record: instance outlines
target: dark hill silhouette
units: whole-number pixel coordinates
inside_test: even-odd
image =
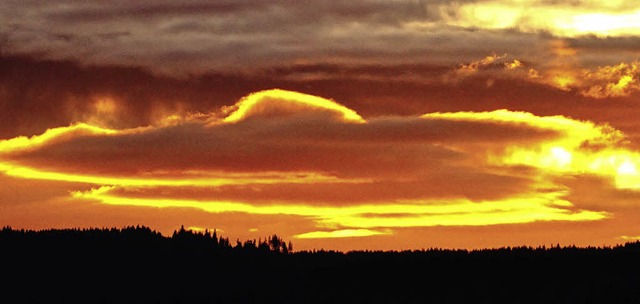
[[[194,232],[182,228],[169,237],[142,226],[117,229],[55,229],[38,231],[16,230],[6,227],[0,231],[0,303],[7,303],[553,303],[640,303],[640,242],[611,247],[510,247],[472,251],[434,249],[407,251],[356,251],[344,252],[320,250],[294,252],[291,244],[275,235],[258,240],[236,241],[234,245],[214,231]]]

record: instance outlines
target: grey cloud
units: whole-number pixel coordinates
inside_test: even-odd
[[[482,157],[483,145],[498,147],[547,139],[556,135],[547,131],[516,124],[452,121],[437,119],[417,119],[409,117],[378,118],[370,120],[367,124],[352,124],[336,121],[324,111],[315,110],[269,117],[255,116],[233,124],[221,124],[207,125],[202,122],[194,121],[170,127],[156,128],[139,133],[114,136],[80,136],[69,141],[55,142],[36,150],[15,153],[6,157],[41,168],[108,174],[150,172],[157,170],[209,170],[249,172],[288,171],[323,172],[340,176],[371,177],[412,177],[441,169],[449,173],[452,168]]]
[[[411,26],[412,22],[425,23],[439,21],[438,1],[384,1],[332,2],[319,1],[258,1],[206,2],[195,1],[111,2],[106,6],[103,1],[42,3],[30,2],[7,2],[0,5],[1,12],[0,31],[7,39],[6,52],[13,54],[36,54],[52,59],[66,59],[95,64],[121,64],[142,66],[156,71],[189,73],[216,70],[251,70],[255,67],[267,67],[287,65],[297,62],[330,62],[373,63],[444,62],[451,64],[484,56],[491,52],[501,52],[518,41],[520,46],[524,38],[517,33],[507,34],[477,33],[445,26],[423,28]],[[472,50],[463,46],[470,44],[478,46]]]

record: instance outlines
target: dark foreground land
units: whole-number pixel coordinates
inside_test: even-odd
[[[275,236],[255,241],[231,242],[214,234],[178,231],[171,237],[165,237],[145,227],[130,227],[122,229],[50,230],[35,232],[5,228],[0,231],[0,303],[640,303],[640,243],[629,243],[623,246],[600,248],[581,248],[569,247],[535,248],[523,247],[473,251],[431,250],[392,252],[292,252],[289,244]]]

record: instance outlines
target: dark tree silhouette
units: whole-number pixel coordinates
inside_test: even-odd
[[[5,227],[0,230],[0,302],[5,303],[354,303],[639,303],[640,295],[640,242],[634,242],[612,247],[591,247],[579,248],[575,246],[508,247],[479,250],[448,250],[436,248],[407,251],[356,251],[342,252],[329,250],[293,251],[293,245],[274,235],[256,240],[237,241],[232,247],[228,238],[219,236],[216,231],[193,232],[182,227],[168,238],[144,226],[130,226],[125,228],[57,229],[34,231]]]

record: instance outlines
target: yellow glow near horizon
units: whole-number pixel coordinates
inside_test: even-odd
[[[244,119],[259,105],[270,100],[276,100],[286,106],[286,104],[307,106],[326,110],[330,110],[340,114],[345,122],[365,123],[366,121],[354,111],[331,100],[311,95],[296,92],[277,89],[272,89],[251,94],[241,99],[236,105],[237,109],[225,118],[223,122],[236,122]]]
[[[626,150],[627,149],[611,147],[607,149],[594,151],[585,150],[578,146],[573,145],[569,142],[558,141],[554,144],[544,145],[534,149],[521,147],[508,149],[507,153],[503,158],[494,159],[495,162],[500,162],[504,164],[519,164],[533,166],[553,172],[582,174],[586,173],[598,175],[606,177],[611,177],[616,188],[640,190],[640,175],[637,169],[640,165],[640,153]]]
[[[217,228],[211,228],[195,226],[189,226],[185,228],[186,230],[196,232],[207,232],[212,233],[215,231],[216,233],[220,233],[223,232],[221,229]]]
[[[640,241],[640,235],[636,236],[631,236],[623,235],[618,238],[621,239],[625,241]]]
[[[603,219],[608,216],[606,212],[566,209],[572,207],[571,203],[559,197],[564,193],[543,193],[530,197],[518,197],[502,200],[477,202],[464,199],[453,199],[445,201],[409,201],[389,203],[373,203],[351,206],[334,206],[300,205],[276,203],[265,205],[254,205],[242,202],[206,200],[157,198],[130,198],[113,195],[109,193],[114,187],[103,187],[84,192],[75,192],[71,195],[77,199],[95,200],[108,205],[153,207],[160,208],[193,208],[212,213],[237,212],[265,215],[274,215],[279,214],[312,217],[324,227],[340,227],[362,229],[388,227],[471,226],[482,226],[500,224],[528,223],[538,221],[590,221]]]
[[[389,231],[379,231],[368,229],[342,229],[344,230],[324,231],[316,231],[295,235],[294,238],[303,239],[333,238],[363,237],[381,235],[386,235],[392,233]]]
[[[434,113],[423,115],[422,118],[443,118],[455,120],[484,121],[492,121],[504,123],[517,123],[529,125],[538,128],[558,131],[560,136],[556,138],[529,145],[517,145],[505,148],[505,152],[490,156],[489,162],[498,165],[524,165],[539,168],[551,173],[593,174],[611,178],[617,188],[640,190],[640,172],[636,169],[640,167],[640,153],[629,149],[624,146],[624,135],[619,131],[607,126],[599,126],[587,121],[580,121],[560,116],[539,117],[525,112],[515,112],[504,110],[499,110],[491,112],[474,112]],[[590,149],[583,146],[587,143],[603,146],[597,149]]]

